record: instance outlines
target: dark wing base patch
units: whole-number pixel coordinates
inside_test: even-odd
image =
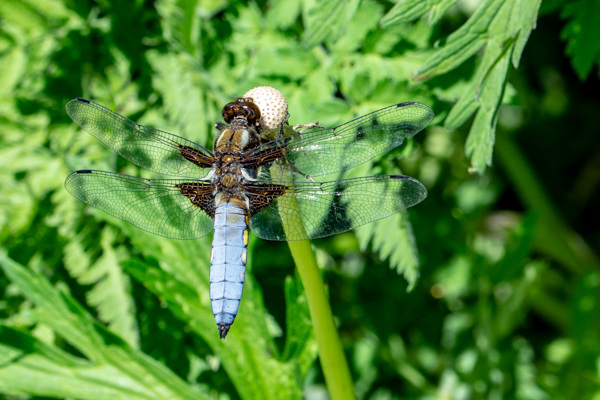
[[[180,189],[181,193],[188,198],[193,205],[201,209],[214,220],[215,212],[215,204],[212,185],[208,183],[189,182],[191,183],[185,183],[177,184],[176,187]]]
[[[213,159],[209,157],[204,153],[192,147],[184,145],[179,145],[179,151],[182,157],[196,165],[202,168],[211,168],[213,163]]]
[[[251,217],[270,205],[275,199],[283,195],[289,187],[283,185],[271,184],[266,184],[262,185],[246,185],[245,188],[246,195],[249,201],[250,206],[249,215]]]

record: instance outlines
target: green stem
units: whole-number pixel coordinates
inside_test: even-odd
[[[326,383],[332,400],[346,400],[355,398],[354,390],[348,365],[345,359],[341,342],[338,335],[329,303],[324,288],[322,277],[309,241],[290,241],[288,243],[302,282],[307,298],[312,322],[318,347],[320,360]]]
[[[356,398],[348,365],[344,356],[342,345],[338,336],[331,309],[325,291],[321,273],[309,241],[289,241],[288,244],[297,268],[306,294],[310,314],[317,343],[320,361],[331,400],[347,400]],[[309,237],[305,230],[298,202],[293,196],[281,196],[278,201],[284,212],[280,214],[285,232],[295,232],[304,231],[303,237]],[[289,187],[294,185],[293,176],[290,171],[275,165],[271,170],[272,176],[277,180],[284,181]]]

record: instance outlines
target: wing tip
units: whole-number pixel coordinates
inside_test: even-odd
[[[87,170],[78,170],[70,173],[67,177],[65,181],[65,186],[70,193],[71,193],[71,191],[68,186],[70,181],[76,176],[82,174],[91,174],[96,171],[85,169]]]
[[[73,119],[72,113],[75,111],[73,108],[76,104],[80,103],[89,104],[93,103],[91,101],[84,98],[77,97],[75,98],[70,100],[66,103],[65,108],[68,115]]]
[[[416,179],[410,176],[404,175],[389,175],[389,178],[392,179],[403,180],[412,182],[417,185],[421,193],[420,200],[409,206],[407,208],[417,204],[424,200],[427,196],[428,195],[428,191],[426,187],[423,183]]]
[[[83,98],[77,97],[72,99],[67,102],[67,105],[74,103],[81,103],[90,104],[91,102],[90,100]]]
[[[426,104],[420,102],[412,101],[409,101],[405,102],[397,103],[396,106],[398,108],[411,106],[415,105],[428,110],[432,112],[433,114],[433,111],[431,107]]]

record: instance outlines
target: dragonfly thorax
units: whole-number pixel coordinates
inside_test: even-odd
[[[245,123],[241,123],[240,125],[234,124],[222,130],[215,142],[214,149],[215,153],[232,153],[244,151],[256,147],[260,144],[260,137],[258,132],[254,127],[250,127]]]
[[[215,207],[224,201],[231,201],[238,204],[242,209],[249,209],[248,200],[245,194],[245,189],[246,179],[251,179],[252,173],[245,168],[241,167],[239,160],[240,155],[228,154],[221,157],[221,164],[216,167],[212,175],[211,182],[215,199]]]

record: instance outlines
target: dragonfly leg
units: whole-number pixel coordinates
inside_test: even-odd
[[[320,125],[318,121],[306,124],[298,124],[293,126],[293,130],[300,134],[303,133],[309,129],[316,128],[326,129],[326,128]]]

